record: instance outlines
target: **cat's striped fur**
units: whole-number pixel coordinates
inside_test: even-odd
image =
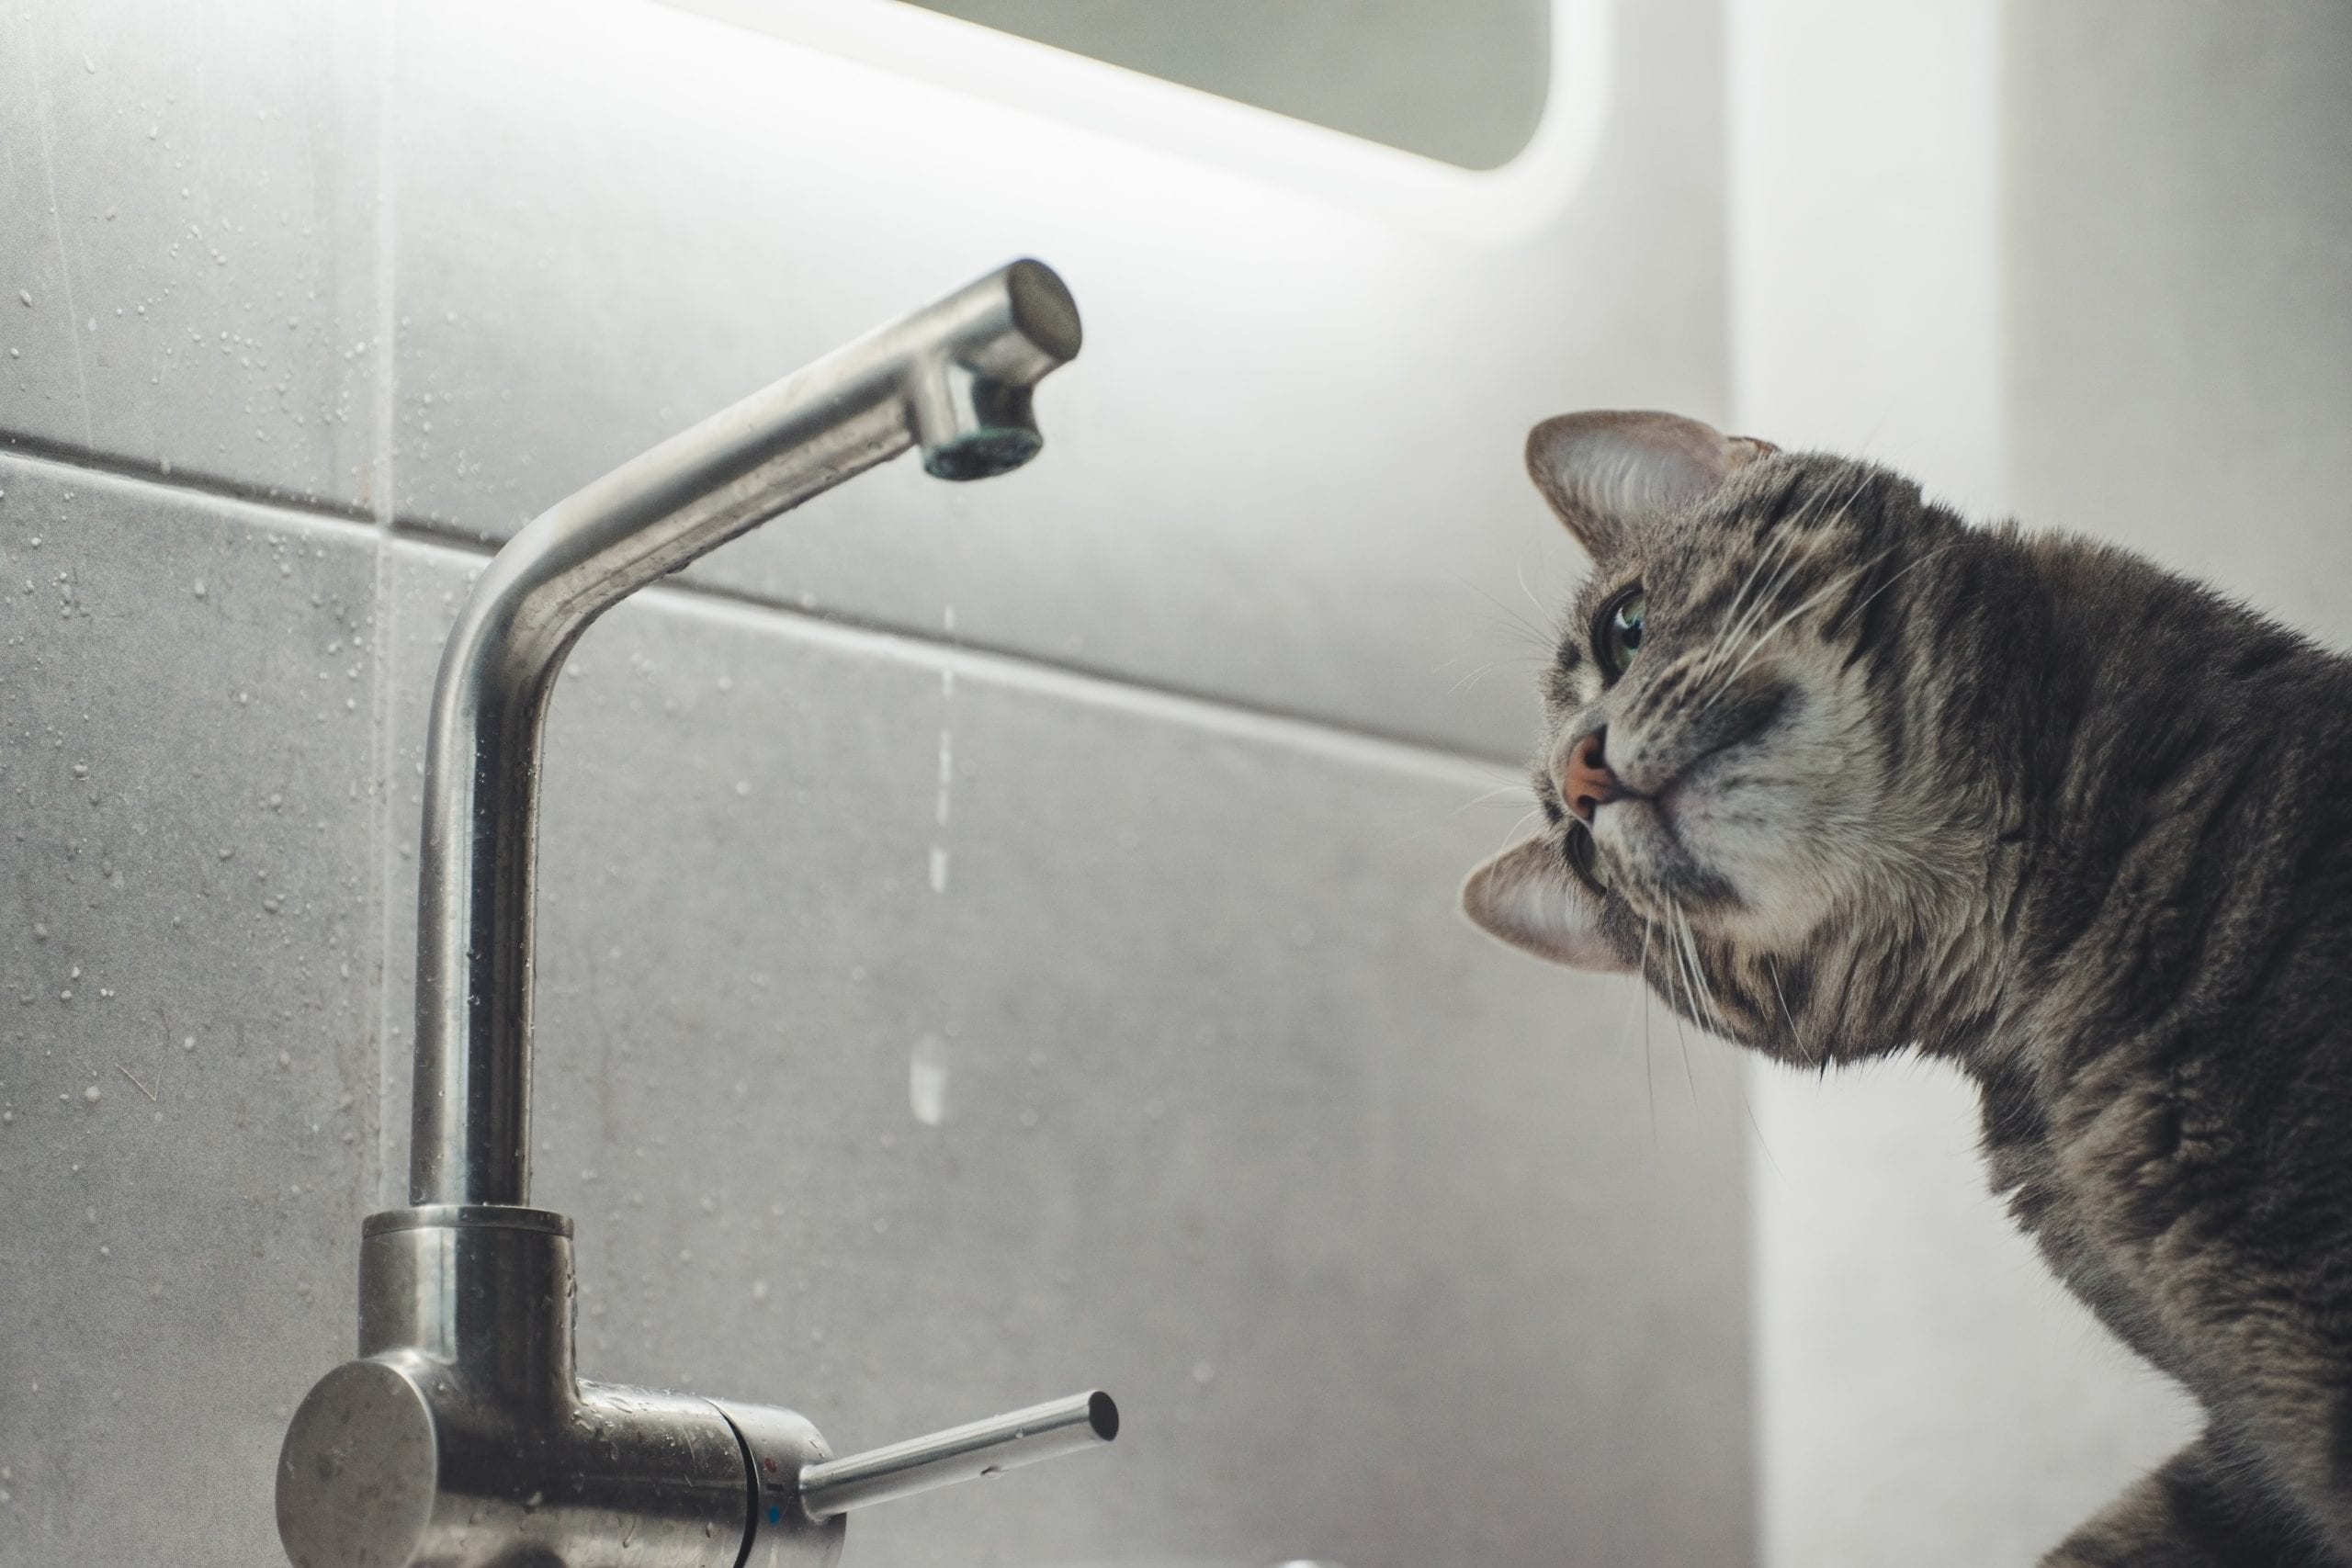
[[[1549,734],[1534,778],[1546,828],[1473,873],[1464,907],[1503,940],[1579,966],[1634,971],[1682,1015],[1783,1062],[1816,1068],[1901,1049],[1950,1060],[1979,1086],[1991,1180],[2062,1280],[2128,1345],[2183,1382],[2208,1412],[2209,1432],[2052,1552],[2050,1564],[2352,1564],[2352,661],[2123,550],[2064,536],[1969,525],[1894,472],[1832,456],[1787,454],[1667,415],[1605,413],[1549,420],[1530,439],[1531,471],[1594,560],[1544,682]],[[1636,582],[1646,604],[1639,647],[1611,680],[1595,640],[1603,611]],[[1562,794],[1577,748],[1592,737],[1615,790],[1579,821]]]

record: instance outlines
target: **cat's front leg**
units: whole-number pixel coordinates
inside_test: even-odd
[[[2346,1568],[2346,1561],[2320,1544],[2298,1511],[2258,1483],[2245,1465],[2231,1463],[2208,1436],[2188,1446],[2130,1488],[2041,1561],[2041,1568]]]

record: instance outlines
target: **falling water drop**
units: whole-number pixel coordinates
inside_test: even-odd
[[[946,1118],[949,1074],[948,1045],[938,1034],[926,1032],[916,1042],[910,1057],[910,1103],[912,1113],[919,1122],[927,1126],[940,1126]]]

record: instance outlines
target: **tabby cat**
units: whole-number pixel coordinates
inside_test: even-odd
[[[1990,1181],[2061,1279],[2120,1337],[2192,1392],[2208,1419],[2204,1435],[2106,1508],[2043,1561],[2057,1565],[2352,1564],[2352,663],[2211,591],[2102,543],[1967,523],[1883,467],[1779,448],[1661,412],[1585,412],[1545,421],[1528,441],[1532,477],[1593,562],[1542,683],[1549,733],[1533,777],[1546,826],[1476,869],[1463,891],[1469,917],[1504,942],[1573,967],[1635,974],[1682,1016],[1780,1061],[1815,1070],[1905,1049],[1954,1063],[1979,1089]]]

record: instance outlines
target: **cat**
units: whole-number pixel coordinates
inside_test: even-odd
[[[2058,1567],[2352,1564],[2352,661],[2122,549],[2074,536],[1972,525],[1883,466],[1778,447],[1663,412],[1584,412],[1544,421],[1527,442],[1532,478],[1593,562],[1541,683],[1548,732],[1532,781],[1545,825],[1471,873],[1462,900],[1473,921],[1511,945],[1572,967],[1636,975],[1682,1016],[1779,1061],[1815,1070],[1904,1050],[1954,1063],[1978,1089],[1990,1183],[2062,1280],[2122,1341],[2186,1386],[2204,1410],[2206,1431],[2042,1559]]]

